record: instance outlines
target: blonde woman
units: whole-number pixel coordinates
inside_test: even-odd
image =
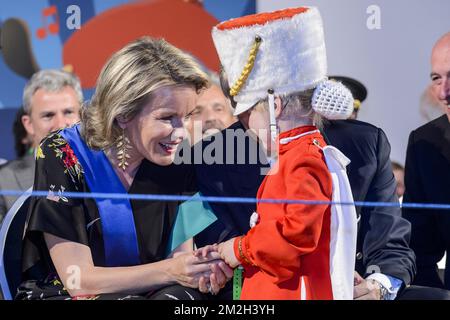
[[[193,244],[191,238],[167,255],[171,231],[175,222],[179,203],[164,201],[144,201],[121,199],[66,198],[59,191],[146,194],[183,194],[194,191],[190,169],[186,166],[173,164],[176,148],[186,136],[184,125],[194,108],[198,93],[208,85],[207,79],[192,59],[165,41],[144,37],[126,46],[111,57],[102,70],[98,80],[96,91],[89,105],[83,108],[81,124],[56,132],[43,141],[37,153],[36,175],[34,189],[49,191],[48,197],[33,199],[25,239],[23,257],[24,281],[16,298],[25,299],[59,299],[63,298],[116,299],[204,299],[207,292],[217,293],[233,273],[214,252],[205,258],[192,255]]]

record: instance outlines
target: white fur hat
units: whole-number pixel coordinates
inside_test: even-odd
[[[247,110],[260,100],[267,98],[269,89],[277,95],[289,94],[313,88],[327,80],[327,61],[322,20],[318,9],[313,7],[302,7],[252,15],[234,19],[221,23],[213,28],[212,35],[221,63],[227,75],[232,95],[237,104],[235,116]]]

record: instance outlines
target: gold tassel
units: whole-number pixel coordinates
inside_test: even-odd
[[[125,136],[125,131],[123,130],[121,135],[118,139],[118,140],[116,144],[117,152],[117,158],[119,163],[118,167],[119,166],[124,172],[125,170],[129,164],[126,160],[130,159],[130,155],[128,153],[128,149],[131,147],[129,146],[130,142],[126,135]]]
[[[259,36],[255,36],[255,41],[250,51],[250,53],[246,64],[244,67],[242,72],[240,76],[233,86],[231,87],[230,91],[230,95],[233,97],[237,95],[241,90],[250,74],[254,66],[256,59],[257,54],[262,40]]]

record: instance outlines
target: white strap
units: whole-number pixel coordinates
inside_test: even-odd
[[[268,96],[269,107],[270,127],[271,138],[273,142],[275,142],[277,137],[277,129],[275,113],[275,108],[274,95],[273,93],[269,93]]]
[[[330,259],[330,272],[333,294],[333,298],[339,300],[353,300],[353,278],[355,262],[357,225],[356,212],[354,205],[331,205],[331,212]],[[353,197],[349,181],[346,172],[346,167],[350,160],[337,149],[331,146],[325,146],[323,150],[328,169],[331,175],[333,184],[332,198],[333,202],[353,202]]]

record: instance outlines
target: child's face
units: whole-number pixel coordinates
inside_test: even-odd
[[[274,150],[274,146],[271,141],[269,119],[270,121],[269,113],[267,109],[262,107],[254,107],[248,111],[247,122],[248,127],[251,131],[257,137],[259,141],[264,147],[267,152]]]

